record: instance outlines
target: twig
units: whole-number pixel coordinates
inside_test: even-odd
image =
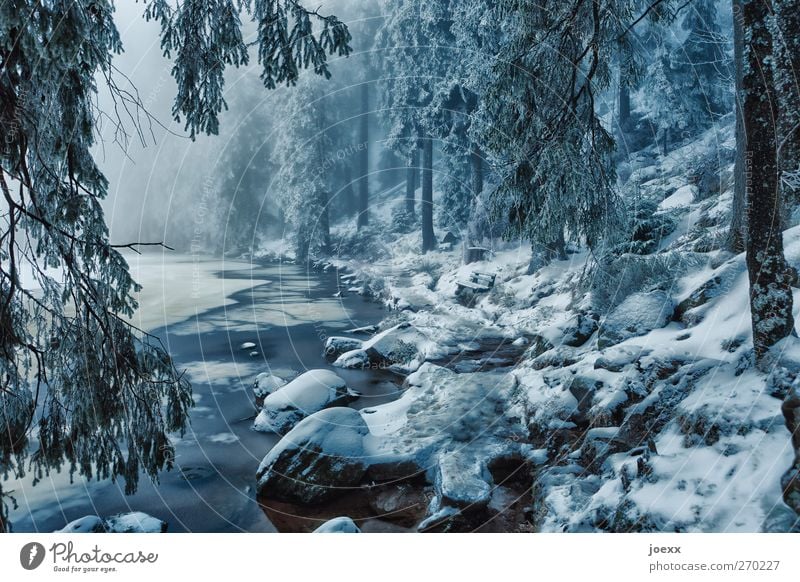
[[[127,248],[141,255],[141,252],[135,247],[142,246],[159,246],[172,251],[176,250],[174,248],[167,245],[163,242],[132,242],[134,243],[120,244],[112,244],[108,247],[115,248]]]

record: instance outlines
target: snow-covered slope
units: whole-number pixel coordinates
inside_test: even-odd
[[[463,266],[461,249],[438,250],[419,257],[419,234],[396,234],[366,261],[350,255],[331,262],[349,273],[343,287],[378,296],[395,310],[383,329],[402,323],[422,337],[408,368],[408,390],[399,401],[361,412],[371,431],[364,445],[373,464],[370,475],[395,479],[390,466],[427,473],[434,494],[423,529],[433,522],[455,529],[474,527],[499,485],[490,465],[494,459],[516,455],[530,465],[531,527],[541,531],[787,531],[797,517],[782,501],[780,480],[793,461],[794,450],[780,408],[788,383],[780,373],[764,374],[753,366],[745,258],[722,251],[731,207],[732,127],[728,122],[664,156],[652,151],[640,152],[623,164],[623,193],[639,225],[630,253],[618,252],[610,258],[572,248],[567,256],[532,271],[530,247],[500,243],[485,261]],[[496,275],[494,287],[466,305],[456,299],[456,287],[476,272]],[[800,269],[800,226],[785,232],[786,259]],[[785,341],[786,359],[794,362],[795,338]],[[715,167],[716,181],[708,179],[707,167]]]

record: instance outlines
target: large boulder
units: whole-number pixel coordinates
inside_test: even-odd
[[[660,290],[643,293],[635,293],[629,296],[602,321],[598,336],[598,347],[602,349],[615,345],[630,338],[647,334],[651,331],[666,326],[672,318],[674,310],[674,305],[668,294]]]
[[[325,501],[358,486],[367,469],[364,452],[364,437],[370,432],[360,413],[350,408],[339,407],[327,409],[312,415],[302,421],[292,430],[266,455],[257,471],[258,493],[262,496],[292,503],[312,504]]]
[[[343,368],[362,368],[371,367],[375,368],[398,367],[402,369],[415,368],[414,363],[422,359],[419,352],[431,344],[429,339],[416,328],[407,323],[401,323],[377,334],[368,340],[352,344],[341,341],[345,338],[336,338],[338,347],[356,346],[339,355],[332,365]]]
[[[381,364],[402,364],[407,363],[416,357],[420,344],[427,341],[426,337],[410,324],[400,324],[385,331],[364,342],[363,348],[370,357],[371,362]]]
[[[308,416],[323,409],[343,405],[357,396],[348,390],[344,380],[333,371],[322,369],[316,369],[303,374],[264,399],[262,409],[256,418],[253,428],[258,431],[285,434],[299,422]]]

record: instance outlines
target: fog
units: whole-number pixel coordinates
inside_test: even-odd
[[[161,53],[158,22],[147,22],[142,16],[143,6],[136,3],[118,3],[115,18],[125,51],[114,58],[117,83],[140,98],[144,110],[130,113],[116,105],[100,83],[99,104],[105,114],[98,130],[102,138],[96,148],[96,157],[109,182],[109,195],[104,205],[113,243],[146,242],[163,242],[178,249],[212,253],[237,253],[260,237],[280,238],[283,234],[276,202],[271,194],[270,148],[280,131],[271,113],[276,101],[291,92],[291,98],[304,99],[303,94],[294,88],[280,87],[274,90],[264,88],[259,78],[260,69],[253,47],[249,65],[240,68],[228,67],[224,95],[230,109],[221,112],[219,136],[200,135],[192,142],[181,123],[174,120],[171,112],[177,89],[171,74],[172,62]],[[353,53],[346,59],[330,57],[331,71],[339,81],[344,73],[356,77],[367,59],[372,40],[357,33],[365,9],[356,2],[327,2],[320,5],[320,12],[336,14],[351,27]],[[257,209],[249,202],[247,225],[237,219],[237,209],[244,205],[244,198],[255,201]],[[247,24],[246,42],[254,40],[253,25]],[[113,121],[117,114],[124,123],[124,135]],[[257,179],[246,176],[251,170],[257,173]]]

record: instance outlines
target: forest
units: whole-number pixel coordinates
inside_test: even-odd
[[[795,326],[800,275],[800,0],[369,0],[145,0],[124,5],[109,0],[5,0],[0,12],[0,531],[239,531],[800,532],[800,343]],[[196,479],[193,494],[224,517],[194,517],[181,488]],[[112,487],[118,496],[98,507],[95,498]],[[230,510],[217,497],[238,500]]]

